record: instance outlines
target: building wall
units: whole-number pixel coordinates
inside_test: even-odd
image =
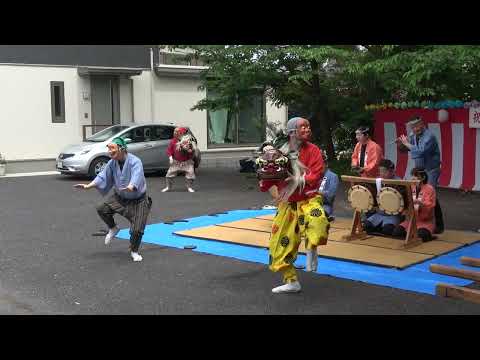
[[[133,105],[132,99],[133,93],[133,87],[131,84],[132,80],[127,78],[120,78],[119,83],[120,108],[120,123],[124,125],[130,125],[134,122]]]
[[[150,123],[154,121],[152,121],[151,94],[151,71],[143,71],[140,75],[132,77],[133,83],[133,96],[134,118],[136,124]]]
[[[172,123],[179,126],[189,126],[199,141],[198,147],[204,152],[207,148],[207,120],[205,111],[192,111],[190,110],[195,104],[206,96],[205,91],[197,91],[200,84],[199,79],[182,77],[161,77],[155,76],[154,85],[154,104],[155,122],[160,123]]]
[[[0,95],[3,100],[0,109],[0,124],[2,128],[0,146],[0,152],[9,161],[55,158],[66,145],[82,142],[82,125],[91,125],[91,99],[90,78],[78,76],[77,67],[57,66],[0,65]],[[132,77],[133,85],[133,113],[135,124],[150,123],[169,123],[190,127],[199,141],[199,147],[206,154],[205,159],[221,158],[226,161],[235,160],[239,157],[244,157],[254,148],[241,148],[207,149],[207,119],[205,111],[190,111],[197,102],[205,97],[205,91],[198,91],[199,82],[198,78],[189,77],[166,77],[152,76],[151,70],[144,70],[141,75]],[[51,111],[50,81],[64,81],[66,123],[52,123]],[[131,124],[130,116],[132,103],[129,99],[130,88],[127,79],[120,79],[121,124]],[[279,126],[285,126],[287,113],[285,107],[277,108],[269,103],[267,107],[267,121],[275,123]]]
[[[82,92],[90,92],[89,80],[79,78],[76,68],[60,67],[45,67],[0,65],[0,96],[2,103],[0,110],[1,138],[0,145],[0,151],[8,161],[34,159],[52,158],[56,157],[63,147],[72,143],[77,143],[82,137],[82,130],[81,125],[90,123],[90,102],[82,99]],[[51,106],[50,81],[63,81],[65,98],[65,123],[52,123]],[[83,118],[84,113],[89,114],[88,120]]]

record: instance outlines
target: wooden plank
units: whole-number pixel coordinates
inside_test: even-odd
[[[469,266],[478,267],[480,267],[480,259],[478,258],[466,257],[464,256],[460,258],[460,260],[461,264]]]
[[[267,215],[263,215],[255,217],[257,219],[269,220],[273,220],[275,215],[274,214],[271,214]]]
[[[480,240],[480,234],[473,232],[453,230],[445,230],[444,233],[437,235],[438,240],[453,242],[455,242],[465,244],[470,244],[476,242]]]
[[[465,245],[457,243],[452,243],[434,240],[426,243],[421,242],[411,247],[405,248],[404,243],[401,239],[397,239],[393,238],[378,236],[371,236],[364,240],[358,240],[352,241],[352,243],[385,248],[396,250],[401,250],[410,252],[421,253],[429,255],[440,255],[449,252]]]
[[[237,221],[218,224],[216,226],[241,229],[259,231],[265,232],[270,234],[272,229],[273,221],[267,221],[263,219],[249,218],[251,219],[246,219]],[[331,228],[329,232],[330,233],[342,230],[340,229]]]
[[[436,295],[440,296],[447,297],[464,300],[480,304],[480,290],[478,290],[441,283],[436,285]]]
[[[398,268],[403,268],[429,259],[433,257],[432,255],[421,254],[417,253],[382,248],[353,244],[350,242],[341,242],[329,241],[326,246],[322,246],[318,248],[319,255],[339,259],[343,259],[384,266]]]
[[[331,227],[331,228],[344,229],[350,229],[352,220],[347,218],[336,218],[335,221],[334,221],[330,223]]]
[[[174,232],[175,235],[185,236],[209,240],[214,240],[235,243],[267,248],[268,246],[270,235],[269,233],[242,229],[238,229],[223,227],[213,225],[189,230]]]
[[[375,184],[377,179],[373,178],[358,177],[343,175],[341,175],[341,179],[345,182],[349,182],[353,184],[360,183],[370,183]],[[403,185],[405,186],[418,185],[420,184],[420,180],[404,180],[386,179],[382,179],[382,184],[389,185]]]
[[[229,222],[216,225],[218,226],[236,228],[251,230],[260,231],[270,233],[272,226],[273,222],[267,221],[260,219],[250,218],[252,219],[238,220],[240,221]]]
[[[329,241],[327,245],[318,247],[318,253],[323,256],[344,260],[348,260],[397,268],[402,268],[432,258],[432,255],[420,254],[411,252],[380,248],[334,241]],[[270,236],[268,233],[256,231],[215,226],[208,226],[206,227],[183,231],[175,232],[175,234],[183,236],[234,243],[252,246],[267,248]],[[301,253],[305,252],[304,242],[298,247]]]
[[[430,264],[430,271],[434,273],[462,278],[475,281],[480,281],[480,272],[476,271],[462,269],[453,267],[436,264]]]

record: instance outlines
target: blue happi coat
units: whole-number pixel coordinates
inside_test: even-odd
[[[338,186],[339,182],[338,176],[328,168],[325,173],[319,188],[319,191],[323,193],[323,207],[328,216],[333,216],[333,207]]]
[[[104,168],[97,176],[94,180],[96,187],[102,195],[106,195],[113,187],[115,192],[122,198],[130,200],[139,198],[146,192],[147,188],[146,181],[144,175],[143,166],[141,160],[133,154],[127,153],[126,160],[121,171],[118,161],[111,159]],[[134,185],[136,191],[130,192],[122,190],[131,184]]]

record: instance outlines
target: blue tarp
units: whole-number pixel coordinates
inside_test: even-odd
[[[460,264],[459,260],[461,256],[480,257],[480,243],[475,243],[446,254],[401,270],[340,260],[319,257],[317,273],[347,279],[422,293],[435,294],[436,283],[444,282],[460,286],[464,286],[472,283],[472,281],[431,273],[428,266],[432,263],[454,266],[461,268],[472,268]],[[160,223],[148,225],[145,230],[143,242],[182,249],[187,245],[194,245],[197,247],[192,251],[238,259],[244,261],[268,264],[268,249],[210,240],[205,240],[174,235],[173,232],[229,222],[275,213],[271,210],[234,210],[224,214],[210,215],[186,219],[186,222],[175,222],[171,224]],[[129,239],[129,229],[122,229],[116,237],[123,239]],[[296,265],[305,265],[305,256],[300,254],[297,260]]]

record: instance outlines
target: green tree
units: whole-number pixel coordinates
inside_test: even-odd
[[[202,88],[214,91],[218,96],[201,100],[193,109],[218,109],[227,108],[234,111],[249,104],[249,96],[262,91],[275,105],[286,105],[292,108],[302,109],[310,119],[316,140],[327,152],[330,159],[335,156],[334,142],[339,150],[350,149],[353,144],[353,129],[361,124],[370,125],[372,120],[370,113],[364,111],[364,104],[395,101],[394,94],[400,89],[407,94],[407,100],[443,100],[451,98],[467,100],[480,97],[480,46],[456,45],[225,45],[174,45],[170,47],[187,47],[194,51],[185,57],[198,57],[210,68],[201,74]]]

